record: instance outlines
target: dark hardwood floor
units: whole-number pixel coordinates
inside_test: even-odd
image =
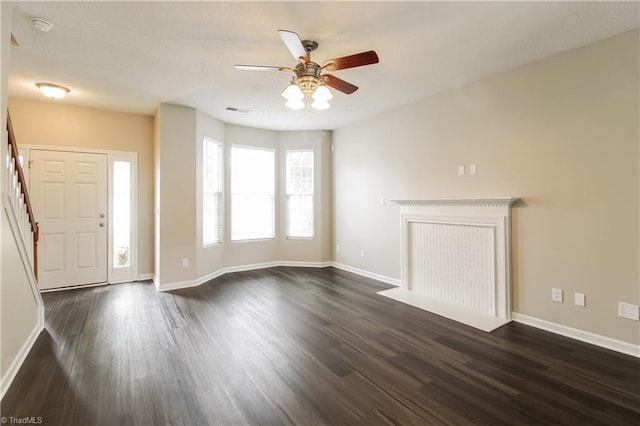
[[[375,294],[387,285],[335,269],[276,268],[230,274],[203,286],[160,294],[150,283],[136,283],[44,294],[46,309],[46,326],[2,402],[2,417],[41,417],[44,424],[57,425],[299,425],[452,424],[607,425],[640,424],[640,360],[515,323],[488,334]]]

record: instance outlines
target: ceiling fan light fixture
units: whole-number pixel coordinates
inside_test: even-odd
[[[335,71],[343,69],[352,68],[379,63],[379,58],[374,50],[328,60],[321,65],[311,60],[311,52],[318,48],[318,42],[311,40],[302,40],[296,32],[285,30],[277,30],[281,38],[298,63],[293,67],[250,65],[235,65],[235,69],[248,70],[273,70],[291,72],[295,75],[288,86],[280,95],[287,100],[285,106],[291,109],[303,109],[306,105],[308,114],[311,108],[322,110],[330,108],[329,100],[334,98],[327,86],[346,94],[352,94],[359,88],[330,74],[323,74],[323,70]]]
[[[35,84],[41,92],[41,93],[50,98],[54,99],[58,99],[62,98],[71,91],[68,88],[60,85],[49,83],[40,82]]]

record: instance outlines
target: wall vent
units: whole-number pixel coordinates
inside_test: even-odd
[[[248,109],[246,109],[234,107],[228,106],[227,108],[226,106],[226,111],[236,112],[243,113],[248,113],[252,110]]]

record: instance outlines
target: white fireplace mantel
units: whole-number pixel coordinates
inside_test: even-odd
[[[499,198],[439,198],[416,200],[392,200],[401,207],[402,238],[402,268],[401,287],[380,292],[384,296],[421,308],[489,332],[511,321],[511,207],[519,198],[503,197]]]
[[[402,206],[416,207],[421,206],[464,207],[487,207],[491,206],[502,207],[509,207],[521,199],[519,198],[515,197],[502,197],[498,198],[439,198],[410,200],[390,200]]]

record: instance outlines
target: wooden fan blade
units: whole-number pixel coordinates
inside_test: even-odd
[[[336,77],[332,75],[324,74],[323,77],[327,85],[346,94],[351,94],[357,90],[358,90],[358,87],[354,85]]]
[[[271,66],[249,65],[234,65],[234,68],[240,70],[263,70],[272,71],[270,70],[277,71],[294,71],[290,68],[286,67]]]
[[[362,66],[378,63],[379,59],[375,51],[368,51],[339,58],[327,60],[323,63],[323,67],[331,71]]]
[[[308,55],[306,51],[298,34],[294,32],[285,30],[278,30],[279,35],[289,50],[298,62],[300,58],[304,58],[305,62],[309,61]]]

